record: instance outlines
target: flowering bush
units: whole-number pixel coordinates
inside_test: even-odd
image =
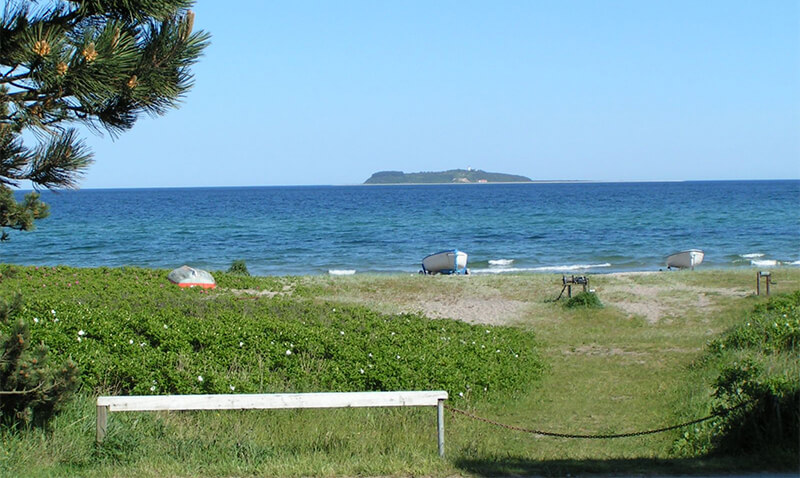
[[[239,296],[227,288],[245,282],[248,288],[282,291],[285,279],[246,277],[215,273],[219,286],[216,290],[181,289],[166,282],[166,271],[139,269],[92,269],[15,267],[17,273],[5,283],[24,291],[26,301],[21,315],[31,325],[31,335],[62,356],[71,356],[79,366],[84,384],[97,391],[134,394],[199,393],[445,389],[455,398],[524,390],[541,375],[542,365],[532,333],[508,327],[475,326],[453,320],[432,320],[416,314],[383,315],[366,308],[329,303],[319,304],[302,297]]]

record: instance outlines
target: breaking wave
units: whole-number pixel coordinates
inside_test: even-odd
[[[356,272],[356,270],[343,270],[331,269],[327,271],[329,275],[343,276],[346,275],[354,275]]]
[[[755,260],[755,259],[750,261],[752,266],[763,267],[772,267],[777,266],[781,263],[780,262],[776,260]]]
[[[764,254],[760,253],[749,253],[747,254],[740,254],[739,257],[747,259],[754,259],[759,258],[764,256]]]
[[[526,268],[519,268],[511,267],[507,268],[471,269],[469,273],[476,274],[497,274],[504,273],[527,272],[565,272],[586,270],[596,268],[605,268],[613,266],[609,263],[604,263],[600,264],[582,264],[553,266],[545,266]]]
[[[497,266],[504,267],[509,266],[515,261],[512,259],[497,259],[495,260],[489,260],[488,263],[491,266]]]

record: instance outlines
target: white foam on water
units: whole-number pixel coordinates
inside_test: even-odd
[[[509,266],[515,261],[512,259],[498,259],[494,260],[489,260],[488,262],[490,266],[499,266],[503,267],[505,266]]]
[[[335,276],[344,275],[354,275],[356,272],[356,270],[342,270],[332,269],[327,272],[331,275],[337,275]]]
[[[775,260],[755,260],[755,259],[750,261],[752,266],[763,267],[772,267],[780,265],[779,261]]]
[[[533,270],[540,271],[566,271],[583,270],[595,268],[605,268],[613,266],[609,263],[603,263],[601,264],[580,264],[572,265],[550,266],[545,266],[541,267],[533,268]]]
[[[604,268],[613,266],[609,263],[605,263],[601,264],[581,264],[557,266],[547,266],[528,268],[507,268],[471,269],[470,274],[495,274],[521,272],[561,272],[581,270],[585,270],[593,268]]]
[[[741,254],[738,256],[744,258],[748,259],[752,259],[759,258],[764,256],[764,254],[760,253],[750,253],[746,254]]]
[[[800,260],[796,260],[798,261],[795,261],[787,263],[788,265],[799,266],[800,266]]]

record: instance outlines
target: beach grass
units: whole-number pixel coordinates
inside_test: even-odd
[[[735,270],[592,275],[589,282],[604,306],[600,309],[567,308],[555,298],[561,290],[561,276],[542,274],[456,277],[407,275],[271,277],[236,277],[218,273],[218,295],[192,294],[193,304],[176,303],[190,315],[213,309],[208,301],[218,300],[247,307],[299,307],[314,312],[332,306],[362,308],[384,314],[417,313],[429,318],[454,319],[490,329],[507,327],[536,336],[531,346],[545,365],[525,388],[488,395],[476,394],[450,401],[450,405],[482,417],[521,428],[572,434],[616,434],[657,428],[704,416],[709,412],[715,369],[702,366],[708,344],[744,319],[768,298],[755,296],[755,270]],[[111,414],[107,443],[100,447],[94,446],[95,389],[84,388],[47,431],[35,429],[1,432],[0,476],[342,476],[559,475],[587,473],[698,473],[740,471],[792,470],[797,461],[788,456],[691,454],[676,448],[686,430],[610,440],[552,438],[503,428],[455,414],[446,415],[446,458],[440,460],[436,452],[435,412],[431,409],[248,411]],[[800,290],[800,269],[774,269],[773,295]],[[5,268],[4,286],[13,285],[35,303],[38,283],[31,286]],[[131,297],[114,288],[114,296],[102,300],[121,305]],[[794,368],[797,362],[777,355],[775,367]],[[53,273],[72,276],[85,271],[62,269]]]

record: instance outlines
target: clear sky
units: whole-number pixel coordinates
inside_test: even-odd
[[[430,171],[469,167],[523,175],[539,180],[671,180],[800,178],[800,1],[497,0],[473,1],[238,0],[231,2],[199,0],[195,7],[195,27],[212,33],[212,44],[194,69],[196,83],[181,108],[156,119],[145,118],[116,140],[86,133],[97,159],[81,185],[86,188],[132,187],[357,184],[379,170]]]

